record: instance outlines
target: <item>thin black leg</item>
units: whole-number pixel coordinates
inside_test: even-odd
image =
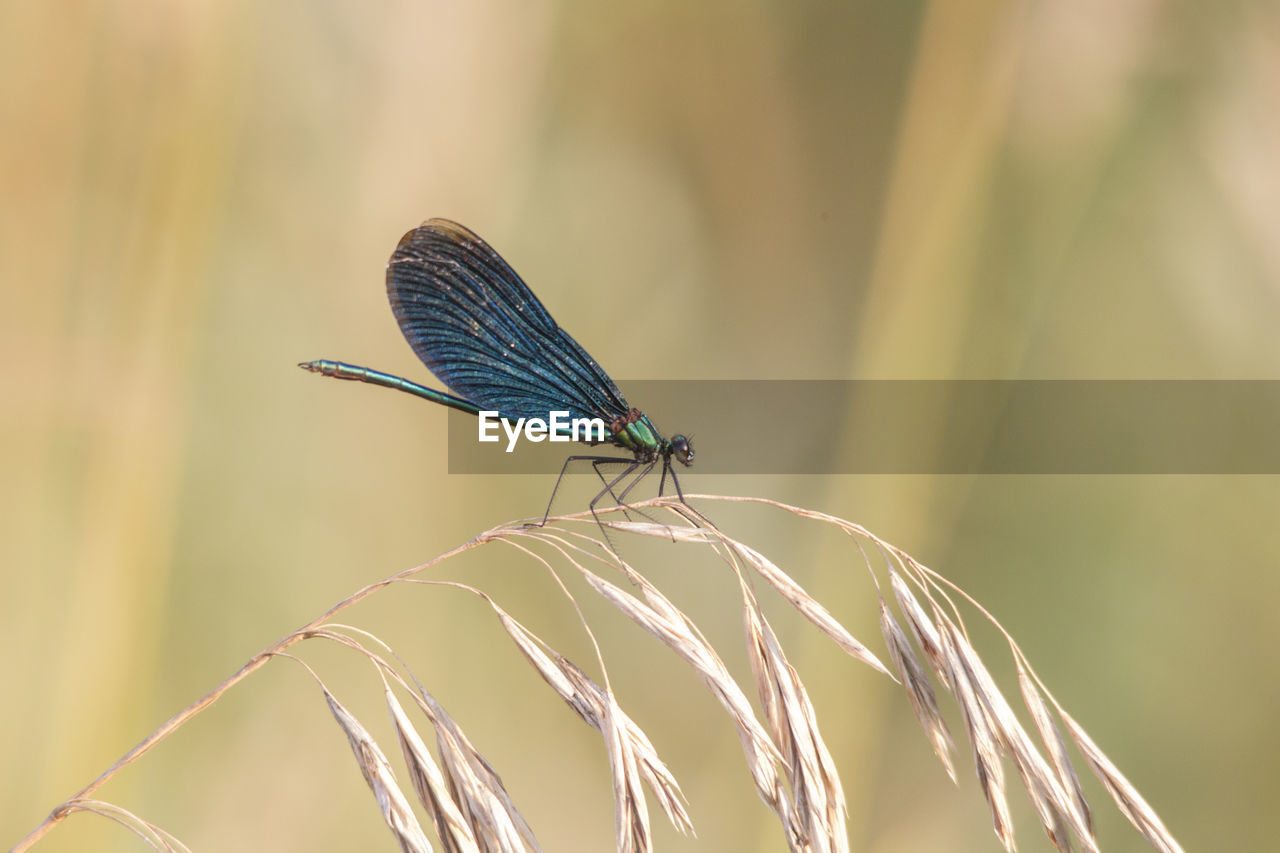
[[[611,487],[607,482],[597,466],[608,463],[629,465],[628,470],[634,470],[630,466],[635,464],[633,460],[623,457],[591,455],[574,455],[566,458],[552,492],[542,521],[531,526],[541,527],[546,525],[555,497],[558,492],[563,478],[570,464],[579,461],[590,461],[597,475],[606,486],[605,490],[592,502],[592,506],[605,493],[611,493]]]
[[[617,498],[619,504],[625,505],[625,501],[627,496],[637,484],[641,481],[651,472],[657,461],[656,459],[647,463],[643,469],[626,487]]]
[[[615,503],[622,507],[624,516],[627,520],[630,520],[630,516],[621,498],[612,491],[614,487],[620,478],[616,478],[612,483],[606,479],[601,470],[601,466],[613,462],[621,462],[626,464],[631,467],[635,461],[634,459],[620,459],[615,457],[611,457],[606,460],[597,460],[592,463],[592,467],[604,486],[606,491],[613,499]],[[629,466],[627,470],[632,470]]]
[[[703,522],[713,527],[714,525],[707,516],[690,505],[684,496],[677,476],[675,467],[668,458],[664,462],[664,468],[662,481],[665,482],[666,474],[669,472],[680,502],[691,513]],[[662,482],[660,485],[659,497],[662,495]]]
[[[623,472],[607,484],[604,489],[597,494],[589,504],[590,511],[602,533],[608,546],[612,550],[613,546],[606,529],[600,520],[596,511],[596,505],[603,496],[609,493],[621,507],[622,503],[613,493],[614,487],[638,468],[642,463],[638,460],[633,460]],[[622,493],[625,497],[626,490]]]

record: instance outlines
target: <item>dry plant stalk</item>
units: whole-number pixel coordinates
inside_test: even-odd
[[[434,850],[411,804],[410,791],[444,851],[538,851],[538,841],[489,762],[399,658],[376,635],[333,621],[338,612],[400,581],[451,587],[478,596],[491,607],[499,626],[550,688],[603,739],[613,784],[616,847],[625,853],[652,850],[646,787],[676,830],[694,831],[678,783],[643,730],[618,704],[599,645],[560,572],[576,573],[597,594],[665,646],[693,670],[722,708],[739,738],[746,767],[763,802],[774,812],[791,851],[848,851],[845,799],[835,762],[822,737],[807,691],[758,604],[754,581],[761,581],[849,655],[893,679],[889,669],[784,571],[759,552],[689,513],[682,503],[659,497],[633,506],[669,510],[675,523],[604,521],[611,531],[712,548],[738,580],[748,656],[761,715],[695,623],[612,547],[588,512],[557,518],[543,528],[514,524],[497,527],[434,560],[364,588],[249,660],[241,670],[165,724],[80,792],[60,805],[13,850],[23,852],[74,811],[91,811],[126,825],[157,850],[186,850],[173,837],[129,812],[90,798],[104,783],[268,661],[305,640],[330,640],[363,656],[375,667],[384,685],[385,703],[411,785],[402,786],[377,740],[307,664],[321,691],[401,851]],[[700,500],[757,503],[836,527],[851,537],[878,597],[881,634],[908,701],[945,770],[955,781],[954,742],[940,711],[935,683],[955,699],[997,836],[1007,850],[1015,849],[1004,764],[1010,759],[1050,841],[1060,850],[1099,851],[1090,811],[1058,722],[1126,819],[1160,852],[1182,850],[1145,800],[1044,686],[1011,636],[980,605],[949,581],[856,524],[825,514],[762,499],[689,495]],[[599,680],[557,652],[482,590],[458,583],[423,579],[422,573],[450,557],[492,542],[507,543],[545,568],[574,607],[594,649]],[[961,604],[975,611],[1004,637],[1017,669],[1019,694],[1035,735],[1025,728],[971,641],[961,615]],[[434,734],[436,755],[426,746],[424,722]],[[411,698],[416,715],[405,710],[397,693]],[[882,593],[880,575],[888,576],[889,602]],[[630,591],[605,577],[611,573],[629,584]]]

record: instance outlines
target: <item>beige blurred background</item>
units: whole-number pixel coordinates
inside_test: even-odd
[[[251,654],[365,583],[424,561],[498,522],[543,511],[547,479],[448,476],[443,411],[404,395],[304,375],[296,361],[337,357],[428,381],[386,307],[381,269],[401,233],[431,215],[464,221],[506,254],[560,321],[620,380],[678,378],[1280,378],[1280,9],[1268,2],[659,3],[23,2],[0,4],[0,400],[0,679],[0,841],[13,842],[162,721],[237,668]],[[770,496],[857,520],[963,584],[1007,624],[1060,698],[1149,799],[1188,850],[1253,850],[1271,845],[1280,755],[1276,477],[701,477],[692,469],[685,489]],[[391,849],[392,841],[315,687],[295,664],[272,664],[100,792],[204,850]],[[447,590],[411,589],[345,615],[396,645],[496,765],[548,850],[607,850],[613,821],[600,741],[530,674],[479,603]],[[798,620],[771,606],[845,773],[853,850],[997,850],[965,749],[959,791],[940,770],[897,687],[841,657]],[[693,677],[653,642],[585,597],[620,695],[682,780],[701,839],[678,840],[655,814],[660,850],[780,850],[780,833],[749,787],[735,737]],[[877,650],[874,600],[848,541],[767,511],[715,509],[715,520],[778,560]],[[588,664],[582,633],[542,572],[508,550],[468,556],[440,573],[486,587],[551,642]],[[737,609],[721,566],[685,548],[638,548],[745,676]],[[384,716],[369,668],[330,647],[302,648],[351,707],[380,727]],[[137,839],[97,818],[74,816],[40,850],[139,850]],[[1147,850],[1095,785],[1091,789],[1104,850]],[[1021,850],[1050,850],[1020,792],[1013,794]],[[716,436],[697,435],[699,457],[716,454]],[[661,426],[678,429],[679,413],[650,412]]]

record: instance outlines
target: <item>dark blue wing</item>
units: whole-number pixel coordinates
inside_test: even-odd
[[[590,355],[559,326],[512,268],[478,236],[461,225],[442,219],[433,219],[404,235],[387,266],[387,289],[393,311],[408,342],[430,371],[455,393],[485,408],[509,417],[547,417],[550,411],[568,411],[571,417],[598,417],[608,423],[627,414],[629,406],[616,385]]]

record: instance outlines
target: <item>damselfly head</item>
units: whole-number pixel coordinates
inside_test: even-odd
[[[677,434],[672,437],[669,444],[670,454],[675,456],[677,460],[686,466],[692,465],[694,456],[694,451],[691,443],[689,439],[683,435]]]

